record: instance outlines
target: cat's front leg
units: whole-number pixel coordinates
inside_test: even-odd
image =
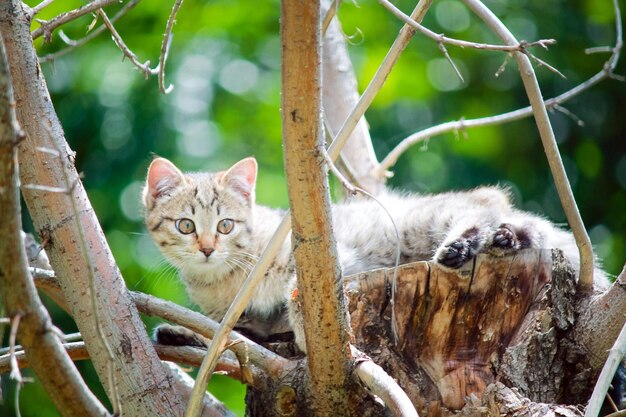
[[[474,226],[468,228],[460,234],[454,233],[450,233],[453,237],[443,242],[437,250],[434,257],[437,263],[449,268],[458,269],[467,262],[473,259],[482,249],[487,241],[487,237],[488,233],[484,227]]]
[[[193,346],[202,348],[206,348],[209,344],[209,340],[187,328],[182,326],[166,324],[162,324],[155,328],[153,336],[154,340],[159,344],[175,346]]]

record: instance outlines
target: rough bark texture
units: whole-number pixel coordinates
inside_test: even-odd
[[[549,415],[580,416],[593,386],[599,369],[590,365],[590,354],[575,340],[576,308],[576,284],[572,268],[559,251],[524,250],[515,255],[495,258],[480,254],[475,263],[459,271],[442,270],[438,265],[421,262],[399,267],[396,312],[400,339],[398,345],[392,343],[390,294],[392,271],[384,269],[347,277],[345,286],[356,345],[395,378],[409,396],[421,415],[434,416],[526,416]],[[250,389],[248,399],[252,416],[264,415],[260,405],[277,402],[277,385],[268,384],[263,393]],[[303,382],[290,375],[279,384],[293,386],[297,403]],[[371,404],[365,413],[374,416],[387,416],[390,411]]]
[[[5,1],[0,4],[0,31],[4,38],[14,83],[18,119],[27,136],[19,148],[21,184],[55,187],[66,190],[70,189],[72,193],[43,191],[23,188],[23,194],[37,230],[47,243],[47,250],[52,266],[61,278],[61,285],[68,305],[85,340],[96,370],[107,389],[107,368],[111,363],[125,415],[182,415],[179,398],[172,386],[166,370],[156,355],[137,312],[129,297],[123,280],[115,263],[73,164],[73,157],[65,141],[62,129],[53,107],[37,61],[30,32],[30,15],[21,1]],[[97,309],[93,311],[89,294],[90,264],[82,253],[72,198],[77,208],[77,213],[87,241],[87,251],[92,261],[92,270],[97,290]],[[114,360],[110,362],[103,343],[94,325],[94,314],[98,315],[102,329],[113,351]],[[40,148],[46,148],[49,152],[42,152]]]
[[[4,213],[3,220],[0,224],[0,295],[8,318],[18,318],[17,339],[24,349],[32,367],[59,411],[66,416],[107,416],[108,412],[90,391],[62,346],[47,311],[40,300],[28,270],[28,264],[22,240],[21,211],[19,196],[19,183],[17,157],[17,146],[22,134],[17,124],[9,69],[2,39],[0,35],[0,212]],[[57,381],[66,381],[62,385]]]
[[[282,111],[285,166],[292,218],[292,239],[298,278],[298,289],[301,295],[308,359],[309,388],[311,393],[307,399],[312,415],[349,415],[347,390],[350,372],[350,352],[346,313],[342,294],[341,273],[338,266],[336,247],[329,220],[330,205],[328,183],[323,154],[324,143],[321,122],[321,57],[320,6],[318,1],[300,0],[283,0],[281,11],[281,37],[283,57],[282,74]]]
[[[348,278],[346,288],[350,303],[351,319],[357,346],[369,355],[400,383],[421,413],[429,415],[448,415],[464,407],[467,414],[466,397],[482,398],[487,387],[498,381],[517,388],[519,395],[535,402],[585,404],[594,374],[584,358],[584,352],[567,337],[574,322],[574,306],[575,284],[571,268],[557,251],[523,251],[514,256],[499,258],[479,256],[475,264],[457,272],[446,271],[433,264],[419,263],[402,266],[399,272],[396,311],[400,339],[397,346],[393,346],[390,332],[389,270],[381,270]]]

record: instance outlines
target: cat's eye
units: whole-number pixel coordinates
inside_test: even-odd
[[[175,226],[180,233],[183,234],[189,234],[194,232],[195,230],[195,225],[193,221],[189,219],[185,218],[183,218],[175,221]]]
[[[235,224],[233,220],[229,219],[223,219],[218,223],[217,227],[217,231],[222,234],[228,234],[233,230],[234,224]]]

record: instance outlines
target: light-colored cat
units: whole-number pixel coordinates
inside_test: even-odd
[[[189,296],[210,318],[220,320],[281,220],[284,211],[254,204],[257,162],[252,158],[243,159],[226,171],[215,173],[183,173],[166,159],[157,158],[150,165],[143,197],[146,224],[154,240],[167,259],[178,269]],[[578,272],[579,257],[573,236],[540,217],[512,208],[507,191],[494,187],[482,187],[470,191],[445,193],[433,195],[385,194],[379,198],[393,218],[400,234],[401,264],[416,261],[435,261],[448,268],[458,268],[482,251],[500,255],[524,248],[560,248]],[[396,235],[388,215],[374,201],[356,200],[351,202],[333,205],[332,218],[342,271],[346,275],[377,268],[393,266],[396,258]],[[283,245],[246,311],[246,318],[242,324],[258,336],[289,330],[284,318],[290,280],[296,276],[289,238]]]

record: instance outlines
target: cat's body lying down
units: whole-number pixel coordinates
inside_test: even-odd
[[[178,269],[189,296],[210,318],[220,320],[284,215],[284,211],[256,205],[254,199],[257,165],[253,158],[243,159],[225,172],[183,174],[169,161],[158,157],[150,166],[143,197],[147,227],[163,254]],[[402,195],[389,193],[379,198],[393,218],[400,236],[401,264],[416,261],[435,261],[448,268],[458,268],[482,251],[499,255],[525,248],[560,248],[578,272],[579,257],[573,236],[540,217],[513,208],[505,191],[495,187],[482,187],[469,191],[427,195]],[[382,267],[391,267],[395,264],[397,239],[389,216],[374,201],[356,200],[349,203],[334,205],[332,211],[333,228],[336,239],[342,272],[346,275]],[[246,310],[247,328],[261,338],[270,333],[288,330],[284,313],[295,278],[295,270],[289,238],[283,245]],[[603,273],[597,270],[595,280],[609,285]],[[170,339],[164,329],[160,336],[166,343]]]

